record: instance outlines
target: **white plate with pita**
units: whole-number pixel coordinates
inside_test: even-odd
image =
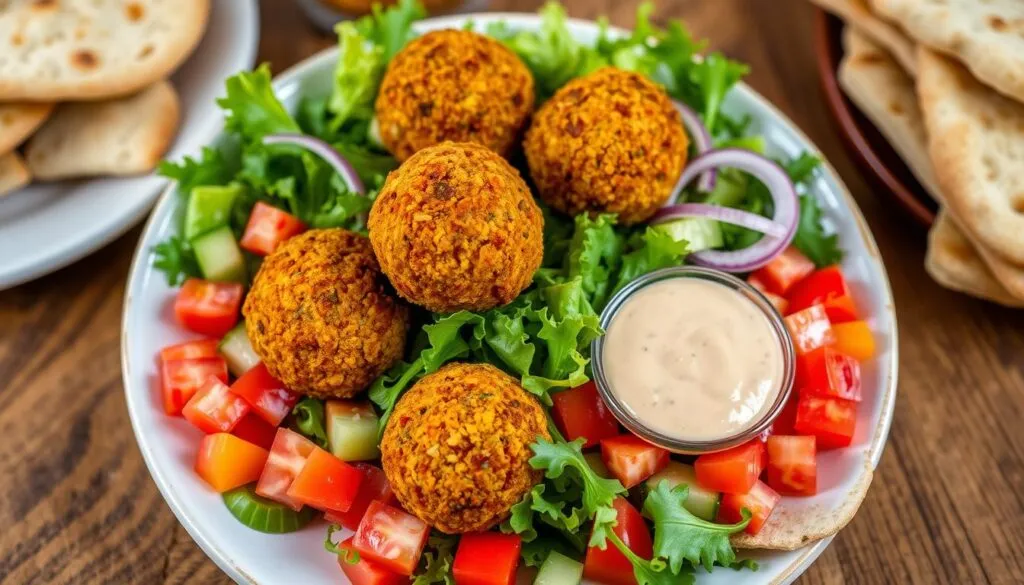
[[[141,237],[130,273],[122,322],[122,366],[127,405],[138,445],[154,480],[172,511],[199,546],[235,582],[247,585],[347,583],[333,556],[322,550],[326,525],[318,522],[290,535],[272,535],[255,532],[235,520],[220,498],[192,471],[200,433],[181,418],[165,416],[153,384],[158,375],[155,358],[161,348],[190,338],[167,309],[177,291],[152,265],[151,247],[175,233],[182,200],[169,188],[155,209]],[[698,576],[699,585],[784,585],[792,582],[822,553],[837,531],[852,519],[864,497],[882,453],[894,412],[898,367],[898,346],[895,311],[888,278],[876,245],[863,216],[834,169],[825,162],[807,188],[819,202],[828,226],[836,232],[846,255],[842,265],[856,297],[859,310],[875,335],[877,355],[863,366],[864,399],[859,408],[856,432],[851,447],[819,454],[819,493],[809,498],[785,498],[757,538],[740,537],[735,543],[743,555],[760,563],[758,572],[720,570]],[[769,155],[789,159],[804,152],[821,153],[795,125],[756,92],[741,83],[728,94],[723,109],[734,116],[750,115],[753,132],[765,136]],[[312,57],[277,77],[272,86],[285,107],[294,110],[303,96],[328,93],[339,52],[332,48]],[[490,23],[503,20],[513,29],[537,29],[541,20],[533,15],[492,13],[454,16],[426,20],[414,25],[417,32],[448,28],[461,29],[470,18],[483,30]],[[593,43],[600,28],[593,22],[569,20],[569,29],[580,42]],[[530,583],[524,570],[519,583]]]
[[[127,178],[110,178],[33,184],[0,199],[0,291],[59,269],[91,253],[124,233],[143,218],[155,202],[167,180],[153,174]],[[254,65],[259,37],[258,3],[253,0],[215,1],[211,5],[206,34],[189,58],[170,78],[181,103],[181,117],[175,140],[165,157],[178,161],[182,156],[197,154],[220,130],[222,116],[214,100],[223,92],[223,79]]]

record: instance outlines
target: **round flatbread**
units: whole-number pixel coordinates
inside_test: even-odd
[[[45,121],[52,111],[54,104],[42,103],[38,104],[28,103],[10,103],[8,104],[0,104],[0,155],[11,152],[26,139]]]
[[[100,99],[132,93],[169,75],[190,53],[202,37],[210,9],[209,0],[9,0],[0,11],[0,101],[28,100],[34,101],[82,100]]]

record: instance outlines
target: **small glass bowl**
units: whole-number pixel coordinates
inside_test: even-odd
[[[742,280],[728,273],[701,267],[681,266],[658,270],[636,279],[615,294],[601,314],[601,327],[607,331],[616,316],[632,295],[647,286],[664,280],[678,278],[697,278],[724,285],[746,297],[765,314],[776,337],[781,346],[784,364],[780,390],[773,404],[763,417],[744,430],[731,436],[709,441],[685,440],[669,436],[648,427],[618,398],[611,388],[603,367],[603,352],[605,335],[592,342],[592,352],[594,380],[602,398],[619,421],[630,431],[648,442],[676,453],[695,455],[724,450],[747,442],[767,430],[783,409],[792,390],[795,373],[795,352],[791,338],[780,314],[768,300],[759,291]]]

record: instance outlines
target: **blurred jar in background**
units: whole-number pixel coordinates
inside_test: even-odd
[[[395,4],[398,0],[298,0],[313,23],[326,32],[333,32],[334,25],[341,20],[358,17],[370,13],[373,4],[378,3],[384,6]],[[468,12],[485,10],[488,4],[487,0],[420,0],[431,15],[459,12]]]

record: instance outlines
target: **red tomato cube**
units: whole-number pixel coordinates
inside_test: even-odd
[[[299,395],[288,390],[283,383],[272,377],[262,361],[239,377],[231,387],[232,392],[243,398],[252,408],[254,412],[275,427],[280,425],[283,420],[290,412],[299,399]]]
[[[421,556],[429,534],[429,528],[422,520],[401,510],[375,500],[369,506],[352,540],[352,545],[361,555],[391,571],[408,576],[414,572]]]
[[[269,450],[271,448],[276,435],[277,429],[252,412],[249,412],[237,423],[231,431],[232,434],[249,442]]]
[[[225,433],[217,433],[204,436],[200,444],[198,456],[195,465],[195,470],[199,476],[218,492],[224,492],[255,481],[259,476],[268,458],[268,451],[232,435]]]
[[[349,510],[345,512],[327,511],[324,518],[329,522],[340,525],[351,530],[356,530],[371,502],[378,501],[387,504],[392,504],[397,501],[385,474],[380,468],[363,462],[356,462],[351,465],[360,470],[364,476],[361,486]]]
[[[856,360],[830,347],[822,347],[797,357],[795,386],[800,394],[808,394],[817,396],[841,398],[858,402],[862,400],[862,391],[860,365]]]
[[[667,450],[650,444],[631,434],[624,434],[619,436],[601,440],[601,447],[602,460],[610,472],[628,489],[632,488],[666,467],[669,463],[670,455]]]
[[[381,565],[360,556],[359,560],[354,563],[348,562],[347,557],[357,556],[351,553],[357,552],[352,545],[353,538],[351,537],[339,543],[339,548],[346,552],[338,556],[339,566],[352,585],[405,585],[410,581],[407,577],[390,571]]]
[[[344,512],[349,510],[358,492],[364,477],[360,470],[339,459],[318,446],[307,458],[306,462],[287,490],[287,496],[317,509]]]
[[[806,395],[800,395],[794,427],[796,433],[815,437],[817,449],[829,449],[850,446],[854,435],[856,424],[856,403],[848,400]]]
[[[228,380],[228,368],[225,358],[217,357],[164,360],[160,365],[162,402],[166,413],[170,415],[180,415],[184,407],[199,389],[203,387],[211,376],[226,384]]]
[[[297,511],[302,509],[303,503],[289,496],[287,492],[293,481],[299,474],[304,466],[309,455],[316,449],[316,445],[298,433],[285,428],[279,428],[275,437],[265,468],[260,476],[255,490],[257,494],[284,504]]]
[[[250,215],[247,225],[239,244],[244,249],[252,253],[263,256],[270,254],[284,241],[305,231],[307,226],[294,216],[282,210],[261,201],[255,204]]]
[[[815,268],[815,264],[794,247],[789,247],[762,267],[751,274],[751,279],[762,284],[767,291],[779,295],[785,295],[791,287],[812,273]]]
[[[628,558],[611,542],[606,541],[605,550],[592,546],[587,548],[583,574],[586,579],[609,585],[637,585],[632,564]],[[647,525],[640,513],[622,497],[618,497],[612,502],[617,514],[616,525],[611,529],[623,542],[628,549],[643,559],[650,560],[653,556],[653,544]]]
[[[774,435],[768,438],[766,445],[768,455],[767,484],[781,495],[807,496],[816,494],[816,475],[817,467],[815,438],[810,436]]]
[[[794,426],[796,415],[798,400],[796,396],[790,396],[780,413],[776,417],[771,427],[771,434],[776,434],[787,435],[794,434]]]
[[[708,490],[739,494],[747,493],[757,481],[764,467],[765,461],[765,447],[763,442],[756,440],[723,451],[700,455],[694,463],[697,479],[700,486]]]
[[[182,343],[166,347],[161,350],[160,357],[161,362],[177,360],[209,358],[219,357],[218,347],[220,342],[220,339],[202,339]]]
[[[790,310],[794,312],[819,304],[823,306],[832,323],[851,321],[857,319],[857,312],[848,286],[844,274],[839,266],[831,266],[815,272],[794,286],[787,295],[790,302]]]
[[[238,323],[243,295],[243,287],[241,283],[212,282],[192,277],[184,283],[176,298],[174,305],[175,314],[180,324],[191,331],[213,337],[222,337]]]
[[[755,535],[759,532],[769,518],[781,497],[772,488],[758,480],[747,494],[723,494],[716,519],[717,523],[730,524],[739,523],[742,519],[742,510],[749,510],[751,514],[751,520],[745,530],[748,534]]]
[[[832,345],[835,343],[835,337],[829,320],[822,305],[814,305],[808,308],[792,313],[783,319],[790,334],[797,355],[802,355],[820,347]]]
[[[512,585],[516,580],[516,572],[518,565],[522,541],[518,535],[495,532],[464,533],[460,538],[452,569],[456,585]]]
[[[205,384],[188,402],[182,410],[183,417],[205,433],[209,434],[221,432],[230,432],[236,425],[250,410],[249,405],[239,397],[231,393],[227,385],[215,376],[210,376]]]
[[[586,440],[583,446],[585,448],[596,445],[603,439],[620,434],[618,422],[600,396],[595,383],[591,381],[581,386],[553,394],[552,415],[556,425],[567,441],[572,441],[582,437]]]

